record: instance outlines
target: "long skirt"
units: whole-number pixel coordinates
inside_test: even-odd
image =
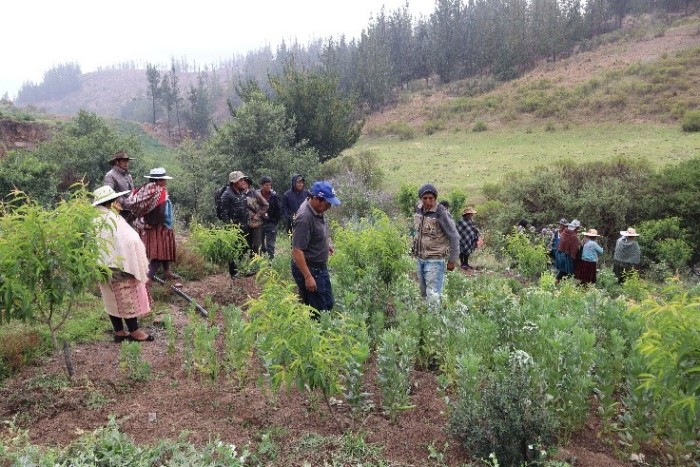
[[[577,262],[574,275],[575,278],[581,281],[581,283],[596,283],[597,262],[587,261],[582,260]]]
[[[120,280],[101,283],[99,285],[105,308],[108,314],[120,318],[133,318],[147,314],[150,310],[150,303],[148,294],[145,283],[138,281],[134,276]]]
[[[561,251],[556,251],[556,259],[555,266],[561,273],[566,274],[574,274],[574,258],[565,253]]]
[[[174,231],[162,225],[158,225],[148,229],[143,229],[141,233],[141,238],[146,248],[146,254],[149,260],[174,261],[176,258],[176,247]]]

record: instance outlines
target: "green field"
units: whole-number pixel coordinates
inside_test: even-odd
[[[684,133],[678,125],[643,124],[603,125],[564,128],[558,124],[553,131],[546,131],[543,125],[536,127],[475,132],[467,131],[438,133],[405,141],[390,137],[374,138],[362,137],[355,146],[343,153],[349,155],[369,151],[377,156],[380,166],[385,172],[385,190],[395,192],[403,184],[419,185],[426,182],[434,182],[444,193],[458,188],[477,198],[483,184],[499,181],[507,173],[525,171],[558,161],[570,159],[579,162],[592,162],[620,156],[636,159],[647,159],[656,166],[676,163],[700,155],[700,133]]]

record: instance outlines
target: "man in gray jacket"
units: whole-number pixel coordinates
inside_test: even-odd
[[[425,184],[419,190],[419,196],[420,200],[416,207],[414,218],[414,226],[415,236],[413,242],[413,253],[417,260],[417,272],[421,295],[439,303],[444,284],[445,270],[454,271],[455,264],[459,257],[459,236],[454,221],[445,207],[437,202],[437,189],[431,184]]]
[[[105,176],[103,185],[111,186],[115,192],[123,192],[128,190],[128,193],[118,199],[121,209],[120,213],[131,225],[134,220],[131,215],[131,204],[128,200],[129,196],[134,190],[134,183],[131,175],[128,170],[130,158],[125,151],[118,151],[113,155],[109,161],[112,167]]]

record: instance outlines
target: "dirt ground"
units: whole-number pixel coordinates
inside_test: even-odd
[[[109,322],[105,319],[105,341],[75,346],[73,355],[76,374],[72,386],[53,391],[44,386],[29,383],[41,375],[63,375],[63,361],[56,356],[24,370],[7,382],[0,392],[0,420],[7,420],[16,415],[19,424],[28,429],[32,443],[44,445],[65,445],[84,433],[104,425],[110,415],[115,416],[122,429],[138,443],[154,444],[163,439],[176,439],[183,430],[188,431],[190,442],[203,443],[216,438],[239,446],[256,445],[264,431],[278,428],[280,452],[273,465],[301,465],[303,460],[318,466],[329,459],[322,449],[300,460],[295,445],[304,434],[312,433],[324,436],[338,436],[347,431],[364,433],[366,442],[383,446],[382,457],[396,465],[428,465],[428,446],[432,445],[443,452],[445,465],[463,465],[470,457],[446,433],[447,419],[445,402],[439,397],[434,373],[414,371],[412,375],[414,409],[400,415],[395,425],[377,408],[355,420],[341,400],[334,407],[331,415],[322,400],[294,390],[274,397],[256,382],[260,373],[250,375],[242,385],[222,377],[214,384],[195,377],[188,378],[183,368],[181,348],[173,355],[168,355],[165,330],[154,324],[146,327],[157,339],[142,346],[143,357],[152,365],[151,379],[144,383],[129,383],[119,372],[119,344],[112,343]],[[627,465],[615,459],[608,444],[600,439],[597,425],[593,418],[557,456],[581,467],[614,467]],[[231,281],[227,275],[217,275],[200,282],[186,282],[183,289],[201,304],[206,296],[221,304],[242,303],[259,291],[253,277]],[[187,321],[184,300],[165,295],[180,335]],[[374,382],[375,366],[371,364],[366,375],[366,389],[373,394],[375,408],[380,406],[379,391]]]

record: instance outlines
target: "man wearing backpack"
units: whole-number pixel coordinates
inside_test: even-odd
[[[217,217],[220,210],[220,219],[227,223],[232,223],[238,225],[244,233],[249,251],[252,255],[253,247],[253,230],[251,226],[258,225],[269,208],[269,204],[259,192],[249,188],[253,181],[239,170],[229,173],[229,185],[222,194],[217,205]],[[238,275],[238,266],[233,259],[229,264],[229,273],[233,279]],[[255,204],[260,207],[255,211],[250,207]]]

